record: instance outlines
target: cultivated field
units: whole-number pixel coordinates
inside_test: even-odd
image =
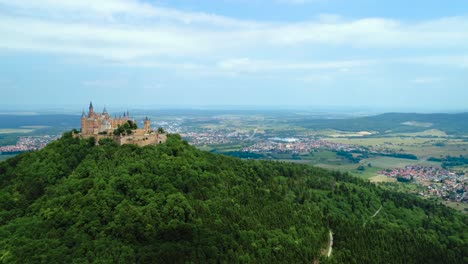
[[[369,179],[370,181],[375,183],[388,182],[396,182],[396,179],[387,177],[383,175],[379,175],[372,177]]]
[[[0,129],[0,134],[9,134],[22,133],[20,134],[26,133],[30,133],[34,131],[35,129],[18,128],[13,128],[11,129],[7,128],[5,129]]]
[[[419,159],[426,159],[430,157],[434,157],[438,158],[448,156],[468,155],[468,143],[465,139],[447,138],[435,138],[413,137],[367,137],[365,138],[326,138],[323,140],[339,143],[362,146],[376,148],[374,149],[389,150],[402,153],[408,153],[416,155]]]

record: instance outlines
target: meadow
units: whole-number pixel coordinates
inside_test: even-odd
[[[420,137],[406,137],[399,136],[395,137],[373,137],[357,138],[353,137],[343,138],[324,138],[324,140],[339,143],[369,147],[376,149],[389,150],[397,152],[413,154],[419,158],[424,160],[430,157],[438,157],[468,155],[468,143],[466,139],[446,137],[444,138]]]

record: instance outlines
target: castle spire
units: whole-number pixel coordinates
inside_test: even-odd
[[[106,107],[104,107],[103,112],[103,114],[107,114],[108,113]]]
[[[90,102],[89,108],[89,112],[90,114],[94,112],[94,108],[92,102]]]
[[[84,109],[82,111],[82,117],[84,118],[86,115]]]

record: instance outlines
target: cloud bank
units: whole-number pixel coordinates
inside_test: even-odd
[[[258,51],[267,50],[274,54],[278,52],[286,53],[298,49],[311,50],[329,47],[348,49],[377,49],[382,50],[405,49],[455,49],[468,46],[468,17],[453,17],[409,23],[391,19],[377,18],[348,19],[336,17],[331,20],[318,17],[316,21],[306,21],[295,23],[278,21],[266,22],[249,21],[206,13],[181,11],[174,9],[152,5],[134,0],[106,0],[102,1],[46,0],[42,1],[22,0],[10,1],[0,0],[0,33],[5,38],[0,44],[0,49],[34,51],[96,57],[109,60],[124,61],[164,58],[195,60],[202,58],[226,60],[231,59],[230,54],[235,54],[242,57],[251,57]],[[262,66],[257,63],[255,67]]]

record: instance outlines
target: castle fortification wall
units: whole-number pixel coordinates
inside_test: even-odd
[[[151,133],[153,134],[136,134],[121,136],[108,135],[108,134],[104,135],[100,134],[79,134],[75,135],[84,139],[92,138],[90,137],[94,137],[97,145],[101,139],[112,139],[120,145],[127,144],[133,144],[141,146],[154,145],[164,143],[167,139],[167,134]]]

